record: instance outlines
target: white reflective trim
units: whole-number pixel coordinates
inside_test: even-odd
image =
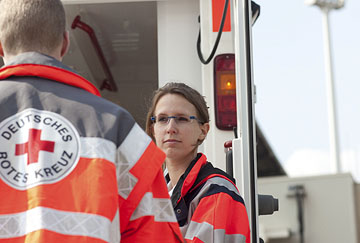
[[[208,180],[207,179],[206,185],[208,185],[215,184],[219,186],[223,186],[232,191],[236,194],[240,196],[240,194],[237,188],[229,181],[221,177],[213,177]]]
[[[119,210],[117,210],[116,214],[112,222],[111,221],[110,236],[110,243],[119,243],[121,239],[120,230],[119,212]]]
[[[152,193],[151,192],[147,192],[143,197],[138,206],[132,215],[130,220],[135,220],[141,217],[146,216],[154,216],[154,220],[158,222],[177,222],[173,208],[170,199],[166,198],[154,198]]]
[[[117,169],[118,187],[118,191],[119,195],[126,199],[128,197],[138,180],[136,177],[129,172],[143,154],[146,149],[149,145],[151,141],[150,137],[135,123],[128,135],[123,142],[119,147],[117,151],[117,156],[116,163]]]
[[[81,144],[81,151],[80,156],[83,158],[100,158],[105,159],[113,163],[115,162],[116,154],[116,146],[112,141],[101,138],[91,137],[82,137],[80,138]]]
[[[189,240],[193,240],[195,237],[206,243],[245,243],[246,238],[244,235],[238,234],[226,234],[225,229],[215,229],[214,231],[214,226],[206,222],[200,223],[196,223],[198,222],[191,221],[187,229],[187,230],[186,234],[184,238]]]
[[[80,213],[76,212],[68,212],[42,207],[37,207],[24,212],[14,214],[0,215],[0,239],[20,237],[32,232],[43,229],[56,232],[61,234],[68,235],[86,236],[100,239],[109,243],[110,235],[110,225],[111,223],[109,219],[105,217],[93,214]]]
[[[143,154],[145,150],[148,146],[151,141],[151,139],[142,129],[136,122],[125,139],[121,144],[119,147],[119,151],[122,156],[122,158],[128,162],[131,166],[132,167],[140,158]]]

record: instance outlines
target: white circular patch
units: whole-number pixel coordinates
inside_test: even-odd
[[[79,160],[80,154],[80,138],[78,133],[72,124],[65,118],[53,112],[39,110],[30,108],[8,118],[0,123],[0,176],[4,182],[10,186],[19,190],[24,190],[38,185],[55,183],[66,177],[76,166]]]

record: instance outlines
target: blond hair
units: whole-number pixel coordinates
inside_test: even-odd
[[[15,55],[22,52],[35,51],[47,54],[51,53],[62,43],[66,22],[64,8],[60,0],[0,0],[0,40],[4,50],[11,55]]]

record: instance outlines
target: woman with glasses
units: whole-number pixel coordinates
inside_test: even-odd
[[[147,115],[146,130],[159,147],[166,153],[165,168],[165,177],[168,184],[168,189],[174,210],[183,235],[187,242],[224,243],[236,242],[245,243],[250,243],[250,234],[248,218],[243,200],[234,183],[234,179],[221,170],[213,167],[204,154],[198,152],[198,147],[204,140],[209,130],[209,119],[208,108],[204,99],[197,91],[182,83],[169,83],[155,92]]]

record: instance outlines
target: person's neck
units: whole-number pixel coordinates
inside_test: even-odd
[[[172,187],[176,186],[176,185],[180,178],[185,172],[188,167],[193,160],[194,159],[196,158],[197,152],[193,153],[195,154],[192,154],[186,158],[183,158],[179,160],[169,159],[167,158],[165,162],[166,162],[166,166],[168,171]]]
[[[2,57],[3,59],[4,64],[6,65],[15,57],[23,53],[25,53],[25,51],[23,52],[21,52],[14,54],[12,54],[5,52],[5,55]],[[44,54],[52,57],[58,60],[58,61],[62,61],[62,57],[58,49],[57,49],[52,52],[53,53],[48,53],[36,51],[33,51],[33,52],[36,52]],[[27,52],[32,52],[32,51],[26,51]]]

